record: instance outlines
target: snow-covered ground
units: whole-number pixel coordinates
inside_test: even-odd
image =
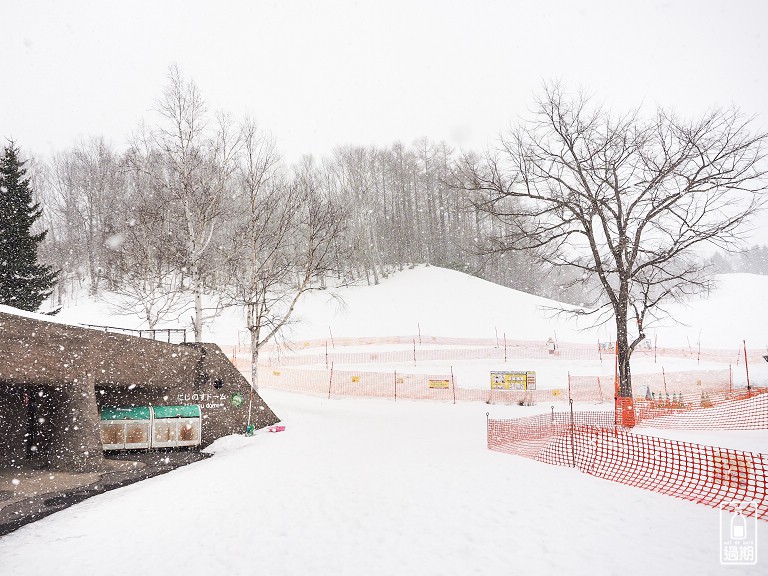
[[[97,496],[0,539],[0,572],[3,576],[181,574],[187,576],[234,575],[426,575],[675,574],[766,573],[764,560],[751,569],[727,570],[719,564],[719,515],[715,509],[601,480],[574,471],[486,450],[485,439],[486,405],[351,399],[329,400],[264,390],[265,399],[284,418],[286,432],[224,439],[215,444],[216,457],[128,487]],[[490,406],[492,418],[528,414],[525,408]],[[765,542],[767,524],[760,522],[759,541]]]
[[[212,447],[216,457],[91,499],[0,538],[0,576],[122,574],[247,575],[361,575],[656,574],[768,574],[768,524],[758,521],[758,565],[750,567],[721,567],[718,510],[606,481],[570,470],[490,451],[486,447],[486,411],[493,417],[518,417],[551,410],[548,404],[529,407],[374,399],[323,399],[262,388],[262,395],[287,426],[285,432],[223,438]],[[544,340],[556,332],[560,341],[589,342],[612,339],[604,328],[585,333],[565,318],[551,319],[539,306],[546,301],[451,271],[422,267],[392,276],[379,286],[344,289],[344,307],[326,293],[314,293],[302,301],[288,338],[298,341],[333,337],[417,334],[493,338],[497,331],[511,339]],[[684,345],[701,337],[702,346],[736,349],[743,338],[753,347],[764,346],[767,311],[757,305],[768,288],[768,278],[736,274],[721,278],[722,291],[679,312],[691,325],[658,329],[659,346]],[[766,431],[729,433],[645,430],[690,441],[768,452]],[[77,307],[63,310],[58,320],[138,327],[113,316],[105,306],[81,301]],[[242,340],[243,324],[237,313],[228,312],[210,327],[206,338],[227,346]],[[590,367],[557,360],[557,367],[577,373]],[[475,367],[483,378],[488,365]],[[574,408],[593,409],[588,403]]]

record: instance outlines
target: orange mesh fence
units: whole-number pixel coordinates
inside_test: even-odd
[[[415,374],[392,371],[387,373],[330,369],[308,369],[292,367],[269,367],[259,366],[259,386],[303,393],[329,395],[336,398],[345,396],[462,401],[479,401],[498,404],[535,403],[553,401],[564,401],[568,399],[568,389],[514,390],[461,388],[450,374]],[[576,401],[613,400],[612,396],[604,395],[595,378],[593,386],[586,386],[572,389],[571,396]],[[239,366],[246,379],[250,377],[245,366]]]
[[[337,369],[259,366],[259,385],[302,393],[321,394],[334,396],[387,397],[465,401],[481,401],[493,404],[537,403],[569,400],[568,388],[540,389],[524,391],[482,388],[465,388],[449,374],[416,374],[397,371],[387,372],[374,372]],[[746,394],[745,390],[730,392],[709,387],[702,393],[699,385],[693,385],[695,392],[690,394],[674,394],[670,399],[648,402],[639,398],[635,399],[638,420],[649,419],[699,408],[714,406]],[[607,377],[584,376],[571,378],[570,398],[579,402],[613,402],[612,379]],[[237,362],[238,367],[249,380],[249,368],[246,362]]]
[[[748,391],[744,389],[731,392],[715,392],[698,395],[681,395],[672,400],[655,401],[635,400],[635,413],[638,424],[646,427],[696,430],[711,429],[751,430],[768,429],[768,388],[753,388]]]
[[[450,375],[438,374],[403,374],[397,373],[359,372],[340,370],[303,370],[281,368],[272,370],[260,369],[258,383],[262,386],[298,392],[327,395],[335,397],[352,396],[356,397],[403,398],[417,399],[454,400],[454,389]]]
[[[519,359],[545,359],[554,361],[574,359],[595,359],[596,354],[604,358],[603,366],[607,373],[613,370],[613,348],[578,344],[561,343],[553,355],[544,342],[485,339],[401,336],[335,339],[333,346],[327,346],[327,340],[318,340],[278,347],[267,346],[259,361],[260,385],[310,393],[328,393],[327,386],[331,384],[331,394],[342,395],[382,397],[395,396],[395,383],[403,385],[398,395],[405,398],[446,398],[445,388],[429,388],[432,376],[408,373],[407,367],[397,371],[397,383],[393,371],[369,371],[351,366],[376,363],[383,364],[418,365],[422,362],[484,360],[498,362]],[[461,381],[451,380],[451,399],[497,403],[540,402],[566,400],[570,396],[574,401],[591,402],[611,402],[614,395],[612,373],[598,376],[570,376],[570,382],[546,382],[547,389],[527,391],[514,391],[464,388]],[[725,391],[733,388],[731,369],[683,371],[633,375],[633,386],[637,396],[644,396],[647,390],[660,400],[668,394],[675,398],[687,395]],[[250,373],[250,357],[236,348],[230,348],[232,362],[245,374]],[[406,346],[401,350],[345,351],[345,346],[361,346],[382,345]],[[653,355],[653,349],[638,348],[633,357]],[[736,351],[710,351],[712,356],[723,355],[736,356]],[[698,350],[680,350],[676,353],[688,357],[699,354]],[[329,371],[334,365],[337,376],[333,381]],[[428,348],[435,345],[456,346],[452,348]],[[675,350],[663,349],[670,354]]]
[[[263,361],[286,365],[326,363],[344,363],[379,362],[383,360],[365,360],[371,355],[367,352],[347,352],[343,348],[353,346],[404,346],[416,348],[417,359],[420,352],[426,353],[429,346],[447,346],[491,349],[486,353],[488,358],[508,358],[558,358],[576,360],[591,360],[597,358],[608,364],[612,363],[614,348],[612,342],[597,342],[593,344],[558,342],[555,352],[551,355],[546,342],[537,340],[507,340],[503,338],[466,338],[419,335],[352,337],[308,340],[276,345],[269,344],[262,347]],[[633,356],[648,359],[666,357],[683,358],[700,361],[721,362],[744,368],[744,349],[738,341],[731,349],[700,348],[696,345],[685,347],[657,347],[649,339],[635,349]],[[764,363],[768,349],[747,349],[749,364]],[[222,346],[229,356],[250,353],[246,346]],[[462,359],[462,351],[439,350],[441,355],[435,359]],[[412,360],[413,350],[397,350],[395,357],[397,362]],[[350,361],[346,359],[348,354],[352,354]]]
[[[768,455],[727,449],[635,434],[611,424],[611,414],[598,413],[575,413],[573,424],[569,414],[557,414],[510,420],[488,420],[488,449],[523,456],[551,464],[575,467],[585,473],[601,478],[716,507],[722,503],[735,500],[757,502],[757,518],[768,519],[768,501],[766,489],[768,474]]]
[[[605,372],[612,372],[613,357],[612,346],[561,343],[552,355],[545,342],[473,338],[451,338],[424,336],[394,336],[396,337],[336,338],[329,347],[327,340],[317,340],[280,346],[267,346],[260,358],[260,371],[267,371],[267,378],[261,378],[261,385],[322,394],[325,380],[331,380],[328,375],[321,376],[322,370],[336,366],[338,372],[344,367],[374,363],[383,364],[417,365],[423,362],[446,361],[490,360],[496,362],[526,359],[568,360],[601,358]],[[546,389],[526,392],[494,391],[462,387],[462,381],[452,381],[451,386],[455,393],[455,399],[505,403],[526,401],[537,402],[564,400],[568,395],[576,401],[604,402],[613,400],[613,376],[607,373],[600,376],[574,376],[553,388],[550,381]],[[683,371],[633,375],[633,383],[637,396],[652,391],[656,399],[670,393],[674,396],[729,390],[733,387],[731,369]],[[393,371],[364,371],[357,368],[362,386],[348,387],[344,379],[339,380],[338,395],[365,396],[368,390],[373,397],[394,396],[394,381],[390,387]],[[406,374],[407,368],[397,372],[404,385],[401,397],[427,398],[444,397],[445,393],[428,389],[425,378],[417,374]],[[661,350],[664,354],[688,357],[697,356],[724,359],[738,358],[739,351],[684,349],[666,349]],[[236,347],[230,349],[233,362],[244,374],[250,372],[250,358]],[[406,347],[399,350],[345,351],[346,346],[376,346],[393,345]],[[647,346],[635,350],[634,357],[649,357],[656,352]],[[269,378],[270,370],[284,375],[280,379]],[[291,371],[291,367],[305,367],[311,370]],[[749,357],[761,358],[754,350]],[[434,346],[455,346],[451,348],[434,348]]]
[[[500,347],[480,347],[425,348],[417,344],[415,348],[399,350],[367,351],[340,351],[334,350],[296,354],[277,354],[263,357],[262,361],[265,365],[288,366],[344,364],[385,363],[402,363],[440,361],[492,360],[500,362],[521,359],[594,360],[599,357],[594,349],[577,348],[556,350],[552,355],[544,345],[533,346],[527,345]]]
[[[657,395],[665,394],[687,394],[705,391],[727,390],[731,384],[730,372],[727,368],[722,370],[692,370],[671,372],[637,373],[632,373],[632,385],[636,395],[644,395],[646,390]],[[571,376],[571,382],[572,388],[583,386],[592,386],[597,376]],[[609,395],[613,397],[613,390],[609,390]],[[612,376],[609,381],[612,385]]]

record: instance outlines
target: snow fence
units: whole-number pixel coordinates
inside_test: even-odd
[[[347,396],[469,401],[496,403],[543,402],[571,399],[588,402],[611,402],[614,398],[613,380],[614,360],[613,343],[596,343],[592,345],[560,342],[553,352],[545,342],[520,340],[415,336],[338,338],[331,340],[312,340],[265,347],[259,359],[259,386],[337,397]],[[727,391],[734,389],[733,372],[743,373],[743,350],[735,347],[731,350],[688,348],[657,348],[649,343],[635,350],[633,357],[652,362],[659,360],[658,372],[633,374],[633,389],[642,397],[647,391],[660,399],[668,394],[675,396]],[[449,372],[453,363],[472,361],[490,361],[497,365],[522,360],[545,360],[555,365],[560,362],[588,360],[596,363],[604,373],[593,375],[572,375],[557,382],[541,381],[537,390],[519,391],[493,390],[476,382],[464,382]],[[664,372],[662,356],[732,363],[730,368]],[[237,346],[228,350],[233,362],[246,377],[250,378],[250,355],[245,347]],[[421,373],[417,366],[438,362],[444,363],[446,373]],[[759,351],[748,351],[750,362],[764,362]],[[389,364],[394,368],[388,371],[382,368]]]
[[[593,476],[716,507],[735,501],[755,501],[757,518],[768,519],[768,454],[747,452],[637,434],[614,424],[614,414],[605,412],[554,413],[546,415],[507,420],[487,419],[487,443],[490,450],[526,457],[550,464],[573,467]],[[719,405],[682,412],[671,412],[675,408],[654,407],[656,411],[667,409],[667,413],[643,421],[644,426],[664,425],[677,428],[767,429],[768,395],[764,389],[758,391],[756,396],[740,399],[724,399]]]

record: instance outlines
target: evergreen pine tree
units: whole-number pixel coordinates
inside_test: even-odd
[[[26,175],[25,163],[19,159],[19,148],[11,141],[4,149],[0,162],[0,303],[17,308],[30,311],[36,311],[44,300],[51,294],[56,281],[57,273],[50,266],[37,263],[37,247],[45,238],[47,230],[34,234],[31,230],[35,222],[41,217],[42,211],[40,204],[34,202],[29,179]]]

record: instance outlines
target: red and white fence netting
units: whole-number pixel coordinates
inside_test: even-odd
[[[522,456],[555,465],[570,466],[593,476],[716,507],[732,501],[755,501],[757,518],[768,519],[768,454],[741,451],[632,433],[628,430],[614,425],[612,412],[574,412],[505,420],[489,419],[487,430],[488,449]],[[717,406],[661,415],[643,422],[647,427],[663,424],[667,427],[715,427],[731,429],[765,429],[768,394],[760,393],[745,399],[727,399]]]

